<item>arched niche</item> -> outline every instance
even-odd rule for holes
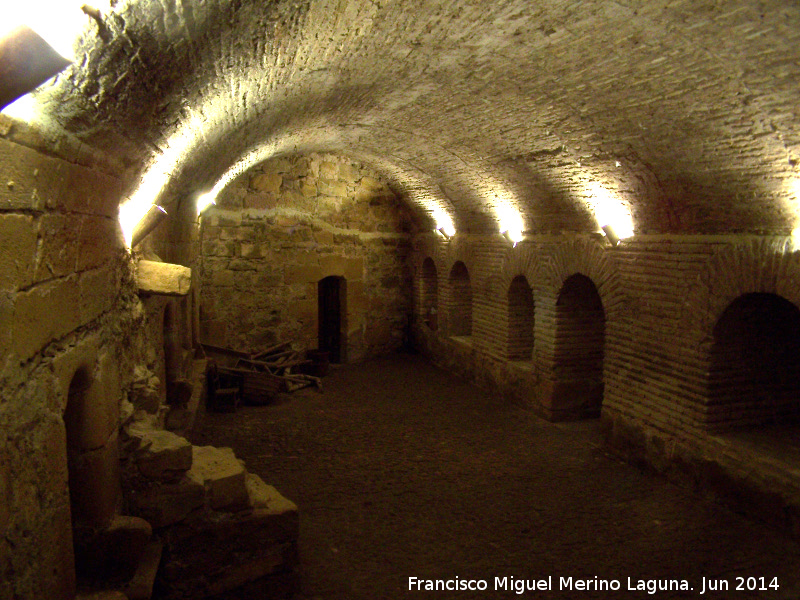
[[[328,353],[330,362],[335,363],[346,363],[347,353],[347,280],[342,276],[332,275],[321,279],[318,283],[318,322],[319,350]]]
[[[533,292],[525,276],[519,275],[513,278],[507,292],[508,322],[508,334],[507,357],[511,360],[519,360],[528,361],[532,359],[534,343],[534,301]]]
[[[436,266],[431,258],[427,257],[423,262],[420,272],[420,314],[424,323],[432,330],[438,329],[438,276]]]
[[[557,384],[556,388],[558,397],[554,398],[553,406],[566,405],[573,407],[571,416],[584,418],[599,417],[601,409],[604,389],[603,369],[605,327],[605,314],[601,298],[594,283],[589,277],[578,273],[570,276],[563,283],[556,302],[554,353],[554,373]]]
[[[741,295],[728,305],[714,326],[708,378],[708,399],[705,418],[707,429],[714,432],[770,424],[797,423],[800,419],[800,308],[779,295],[759,292]]]
[[[470,336],[472,332],[472,291],[469,273],[465,264],[461,261],[456,261],[451,269],[448,280],[449,288],[448,317],[448,328],[450,336]]]

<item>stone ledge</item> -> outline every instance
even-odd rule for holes
[[[139,292],[150,294],[170,296],[183,296],[189,293],[191,286],[191,269],[180,265],[145,260],[141,260],[137,263],[136,276]]]

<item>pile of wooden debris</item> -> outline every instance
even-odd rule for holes
[[[235,410],[240,401],[249,404],[265,404],[271,402],[281,393],[292,392],[313,385],[322,392],[322,379],[311,372],[324,372],[324,368],[297,352],[291,349],[291,342],[282,342],[255,353],[251,353],[205,344],[203,347],[209,359],[209,365],[207,373],[209,398],[209,405],[212,409],[220,411],[230,411]]]

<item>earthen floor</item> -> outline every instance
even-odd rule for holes
[[[603,452],[599,421],[552,424],[433,367],[418,356],[399,356],[331,370],[322,394],[308,389],[294,394],[285,403],[263,407],[244,407],[234,414],[208,414],[196,442],[232,447],[251,469],[300,507],[301,600],[361,600],[466,597],[481,598],[521,597],[512,591],[495,590],[495,576],[529,580],[552,577],[552,589],[524,594],[531,598],[800,598],[800,546],[777,532],[700,498],[660,478],[643,473]],[[488,589],[483,592],[409,592],[409,577],[446,580],[485,579]],[[562,590],[560,577],[595,578],[620,581],[620,592]],[[687,580],[693,590],[680,592],[627,591],[629,578],[635,587],[640,580]],[[757,577],[780,586],[763,591],[736,591],[737,577]],[[701,593],[704,578],[729,582],[730,591]]]

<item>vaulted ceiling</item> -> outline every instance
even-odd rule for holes
[[[698,233],[743,232],[787,234],[798,224],[800,185],[800,3],[783,0],[570,0],[119,0],[104,12],[103,25],[87,25],[76,63],[38,94],[38,101],[54,126],[104,150],[131,170],[130,196],[166,202],[207,191],[239,162],[239,169],[274,155],[333,150],[363,161],[385,174],[410,203],[433,215],[450,214],[458,231],[489,232],[514,225],[531,233],[598,230],[596,214],[615,207],[630,211],[636,233]]]

